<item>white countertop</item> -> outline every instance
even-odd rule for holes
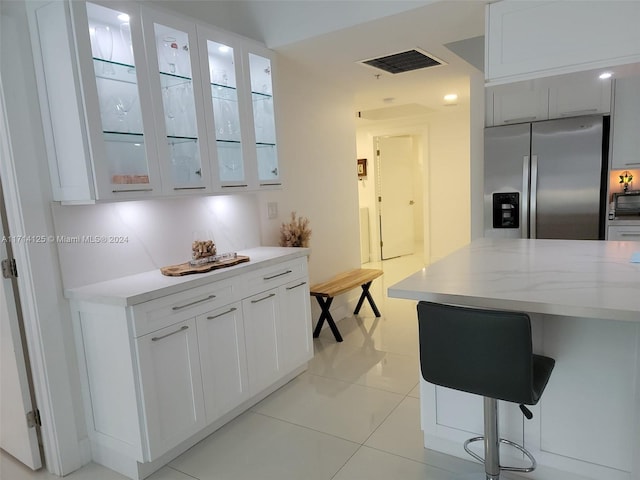
[[[388,295],[392,297],[489,308],[504,309],[568,316],[630,321],[640,322],[640,263],[630,263],[632,254],[640,251],[640,242],[557,240],[493,239],[484,238],[477,240],[389,288]]]
[[[64,290],[65,298],[75,300],[83,300],[122,306],[130,306],[145,302],[207,284],[219,280],[300,257],[310,255],[310,249],[306,248],[278,247],[258,247],[236,252],[240,255],[248,256],[250,261],[233,266],[199,274],[194,274],[176,277],[163,275],[159,269],[80,287]]]

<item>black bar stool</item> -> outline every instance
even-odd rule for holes
[[[530,453],[521,446],[508,440],[499,438],[497,400],[517,403],[525,416],[532,419],[532,413],[523,405],[535,405],[540,398],[555,364],[555,359],[533,354],[530,318],[524,313],[477,309],[424,302],[419,302],[417,307],[419,324],[420,360],[423,378],[429,383],[484,396],[484,436],[472,438],[465,442],[464,447],[469,454],[484,464],[486,480],[500,480],[500,471],[531,472],[536,468],[536,461]],[[529,458],[532,466],[524,468],[500,466],[499,443],[507,444],[518,449]],[[484,459],[467,448],[470,442],[484,441]]]

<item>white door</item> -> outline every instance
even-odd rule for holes
[[[398,136],[394,137],[377,137],[378,169],[379,187],[378,191],[380,232],[381,238],[381,254],[383,260],[414,253],[414,230],[413,153],[412,138],[408,136]]]
[[[25,360],[17,306],[12,280],[2,277],[0,284],[0,408],[0,447],[33,470],[43,467],[38,442],[38,435],[36,427],[29,427],[27,420],[27,412],[33,411],[33,407],[30,391],[29,374]],[[0,248],[0,258],[4,259],[8,258],[7,245],[6,240],[8,236],[4,221],[4,201],[0,187],[0,198],[3,202],[0,206],[0,213],[3,217],[2,228],[2,240]]]

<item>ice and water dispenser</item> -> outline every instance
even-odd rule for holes
[[[493,228],[519,228],[519,214],[520,210],[519,203],[519,192],[510,192],[508,193],[493,193]]]

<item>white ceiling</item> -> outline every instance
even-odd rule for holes
[[[417,104],[434,111],[446,108],[442,97],[447,93],[457,93],[460,97],[457,104],[468,104],[468,76],[475,68],[444,45],[484,35],[484,0],[411,1],[391,0],[344,0],[340,1],[320,0],[251,1],[241,0],[147,0],[187,15],[265,43],[269,47],[304,66],[344,90],[353,92],[355,112],[393,107],[397,112],[413,112],[416,108],[397,108],[406,105]],[[412,49],[417,47],[446,62],[446,65],[393,75],[357,63],[358,61]],[[467,51],[476,65],[482,65],[482,37],[456,44],[456,51]]]

